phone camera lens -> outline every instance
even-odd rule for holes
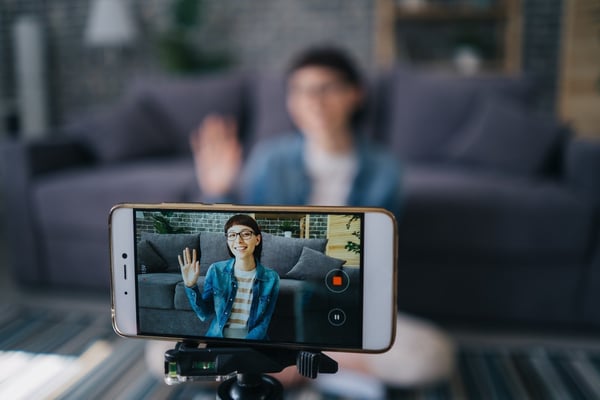
[[[126,259],[127,257],[127,253],[123,253],[122,256],[123,259]]]

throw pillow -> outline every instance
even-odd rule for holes
[[[528,80],[492,76],[483,78],[466,78],[436,73],[425,73],[413,71],[409,69],[397,69],[391,76],[385,90],[389,91],[389,100],[384,111],[388,121],[384,126],[390,136],[384,140],[390,145],[390,149],[406,161],[442,161],[447,159],[449,146],[456,137],[462,135],[461,128],[469,118],[473,109],[483,97],[493,94],[508,98],[520,104],[529,104],[533,85]]]
[[[167,268],[165,272],[175,272],[179,273],[181,269],[178,260],[178,256],[182,255],[184,248],[196,249],[197,253],[197,257],[201,260],[201,254],[199,246],[199,238],[198,234],[168,234],[146,233],[142,233],[141,238],[150,242],[156,251],[167,263]]]
[[[311,239],[289,238],[263,233],[263,247],[261,263],[265,266],[277,271],[280,277],[284,277],[294,266],[298,262],[304,247],[306,247],[324,253],[327,243],[327,239]]]
[[[325,255],[322,252],[316,251],[305,246],[297,263],[284,277],[301,280],[322,280],[328,272],[334,269],[340,269],[344,265],[346,261]]]
[[[106,163],[151,156],[168,154],[173,150],[172,140],[157,127],[151,120],[150,116],[145,112],[138,99],[131,97],[119,102],[116,106],[96,111],[68,125],[66,129],[66,133],[81,139],[99,161]]]
[[[139,81],[133,86],[132,91],[145,98],[144,105],[147,111],[151,113],[157,125],[169,135],[174,144],[176,151],[181,154],[189,154],[189,136],[200,124],[205,117],[210,114],[216,114],[233,117],[239,122],[242,114],[242,102],[243,76],[232,74],[187,78]],[[241,132],[244,127],[239,127]]]
[[[229,254],[226,239],[224,233],[208,232],[200,232],[200,245],[202,256],[200,260],[201,275],[205,275],[210,265],[216,262],[226,260],[232,257]]]
[[[137,251],[138,271],[144,273],[148,273],[165,272],[168,267],[167,263],[156,251],[152,245],[148,240],[141,240],[137,247]]]
[[[498,98],[490,97],[483,102],[479,112],[467,124],[462,134],[451,146],[451,159],[462,164],[482,166],[496,171],[519,175],[533,175],[542,172],[559,144],[563,130],[561,126],[551,117],[541,117],[506,100]]]

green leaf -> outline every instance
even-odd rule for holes
[[[351,241],[347,241],[346,245],[343,247],[351,253],[360,254],[360,245],[357,243]]]
[[[174,22],[176,26],[181,28],[188,29],[195,27],[199,22],[201,6],[201,0],[175,0],[172,6],[172,10]]]

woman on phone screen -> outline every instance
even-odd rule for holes
[[[253,218],[247,215],[239,214],[232,217],[225,223],[225,234],[231,259],[214,263],[209,267],[201,293],[197,284],[200,274],[200,266],[195,249],[192,253],[188,247],[179,258],[179,262],[187,296],[194,311],[202,321],[213,318],[206,336],[245,339],[263,340],[267,338],[267,332],[277,299],[279,290],[279,277],[276,272],[259,264],[262,247],[262,239],[259,226]]]

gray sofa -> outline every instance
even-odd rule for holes
[[[280,277],[280,291],[268,333],[269,339],[281,342],[296,342],[300,340],[331,344],[343,339],[360,338],[360,331],[356,332],[358,325],[350,318],[343,326],[336,328],[327,325],[328,311],[336,306],[347,310],[349,315],[354,303],[360,299],[359,269],[344,266],[345,261],[324,255],[328,239],[305,239],[280,237],[263,232],[263,251],[261,261],[265,266],[276,271]],[[197,233],[177,234],[166,234],[148,233],[142,234],[137,247],[138,272],[138,284],[139,328],[142,333],[178,336],[196,336],[204,334],[210,325],[210,320],[201,321],[193,311],[186,294],[177,259],[184,248],[196,249],[201,267],[201,276],[198,282],[199,288],[203,287],[205,274],[211,264],[230,258],[223,233],[202,231]],[[349,278],[349,288],[341,293],[323,292],[326,275],[333,270],[342,270]],[[306,322],[306,313],[314,313],[309,304],[323,305],[311,318],[320,321],[316,327]],[[334,304],[328,308],[327,303]]]
[[[393,152],[403,162],[403,201],[399,227],[398,302],[400,309],[439,319],[563,324],[569,326],[600,325],[600,180],[600,144],[576,137],[550,117],[537,116],[530,110],[535,98],[535,85],[531,79],[496,76],[462,78],[402,69],[374,74],[369,79],[369,101],[361,120],[360,131]],[[188,134],[208,113],[225,113],[236,116],[247,151],[257,142],[293,129],[284,109],[284,86],[280,77],[259,73],[230,73],[222,75],[175,79],[143,79],[133,83],[118,103],[73,122],[41,142],[14,141],[1,144],[9,238],[12,242],[14,276],[22,284],[61,288],[108,288],[107,214],[111,205],[118,202],[194,201],[195,179],[188,147]]]

